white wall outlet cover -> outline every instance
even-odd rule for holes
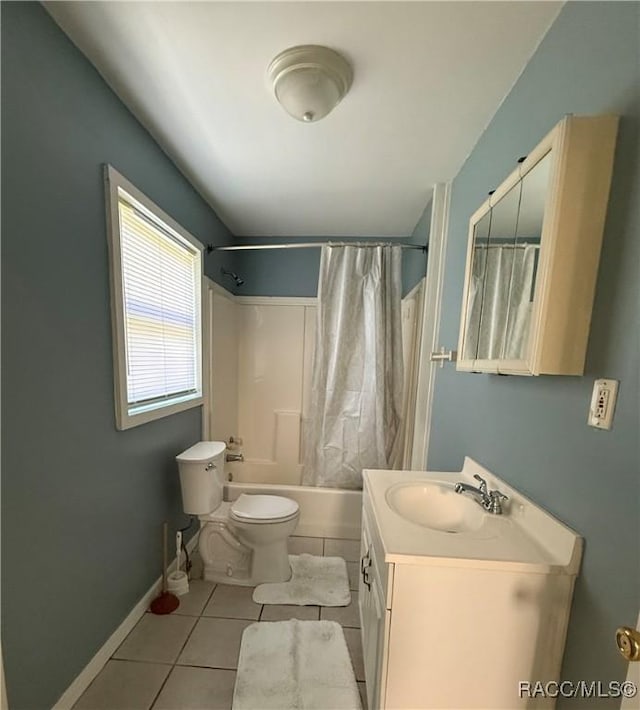
[[[610,379],[599,379],[594,382],[594,386],[589,411],[588,424],[599,429],[611,430],[617,396],[619,381]]]

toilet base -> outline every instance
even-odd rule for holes
[[[242,586],[254,586],[264,583],[288,581],[292,575],[288,557],[288,536],[283,539],[264,541],[251,547],[243,543],[240,538],[244,530],[233,528],[223,521],[209,521],[201,521],[198,547],[204,565],[203,578],[209,582]]]
[[[253,557],[251,567],[251,577],[255,580],[261,580],[255,584],[285,582],[291,578],[292,571],[289,563],[287,539],[284,540],[277,541],[270,544],[258,547],[253,552]]]
[[[242,577],[228,576],[224,573],[214,567],[210,568],[206,565],[204,565],[203,572],[203,580],[219,584],[223,584],[241,586],[256,586],[256,584],[250,577]]]

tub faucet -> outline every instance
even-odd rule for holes
[[[226,462],[242,462],[244,461],[244,457],[242,453],[234,453],[228,452],[226,455]]]
[[[498,515],[503,514],[501,500],[508,500],[507,496],[498,490],[489,491],[486,480],[477,474],[474,474],[474,478],[479,482],[479,486],[477,487],[461,482],[456,483],[454,489],[457,494],[468,493],[473,495],[475,500],[486,510],[492,514]]]

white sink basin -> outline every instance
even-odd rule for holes
[[[467,495],[455,493],[452,485],[435,482],[412,481],[394,484],[386,491],[386,501],[393,511],[406,520],[430,529],[451,533],[473,532],[479,529],[487,519],[487,515],[478,503]]]

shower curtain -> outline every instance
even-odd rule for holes
[[[525,357],[529,330],[535,269],[536,246],[530,245],[520,247],[506,246],[476,247],[473,260],[471,288],[469,293],[470,313],[465,340],[465,357],[474,356],[478,359],[520,359]]]
[[[313,365],[310,415],[304,434],[303,484],[326,487],[362,489],[362,468],[389,468],[400,463],[401,445],[399,433],[402,407],[403,373],[401,319],[401,248],[380,245],[366,247],[330,245],[323,247],[319,277],[315,356]]]

